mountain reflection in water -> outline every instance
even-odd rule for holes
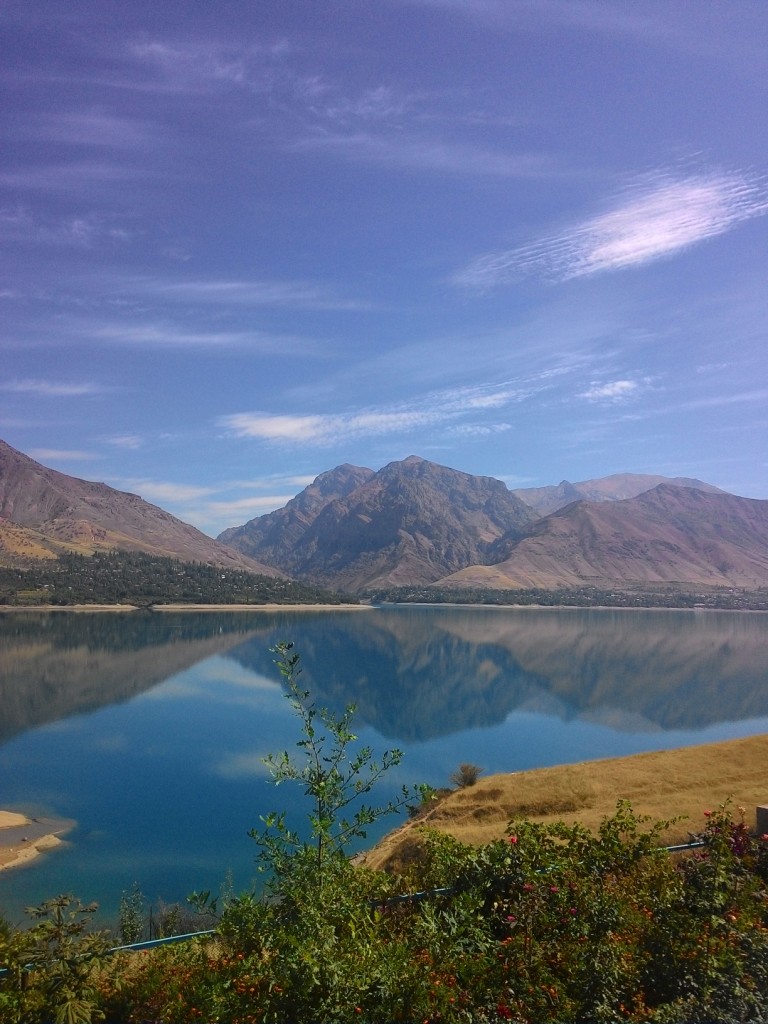
[[[27,868],[0,874],[0,912],[19,920],[24,909],[62,891],[99,901],[107,921],[115,916],[120,894],[137,881],[150,899],[183,900],[192,889],[217,891],[230,868],[236,889],[253,884],[255,848],[246,835],[269,810],[286,810],[291,827],[301,828],[305,819],[298,787],[273,787],[261,760],[267,753],[295,749],[297,731],[270,648],[291,639],[303,662],[302,683],[333,710],[356,703],[355,732],[378,752],[390,744],[404,749],[404,763],[383,780],[377,794],[383,802],[397,796],[401,785],[421,781],[444,786],[459,762],[475,762],[488,772],[512,771],[768,732],[768,615],[720,612],[470,608],[405,606],[356,611],[44,614],[31,612],[0,614],[0,807],[77,821],[64,846]]]
[[[354,702],[358,718],[392,741],[415,742],[503,722],[514,711],[534,712],[569,720],[580,718],[631,731],[691,729],[768,715],[768,616],[748,613],[572,609],[410,607],[355,613],[248,613],[12,614],[0,616],[0,708],[0,741],[37,726],[129,699],[213,654],[220,654],[261,675],[277,678],[271,649],[278,640],[293,639],[302,659],[304,682],[321,702],[337,709]]]

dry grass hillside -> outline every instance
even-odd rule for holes
[[[387,836],[360,860],[375,869],[400,869],[417,855],[424,827],[445,832],[466,843],[480,845],[504,836],[509,821],[515,817],[544,822],[561,820],[595,829],[603,818],[614,813],[618,799],[627,799],[637,813],[664,820],[683,815],[685,819],[671,826],[663,836],[668,843],[684,842],[704,825],[703,810],[713,808],[729,800],[746,808],[748,824],[754,825],[755,806],[768,804],[768,734],[714,744],[480,778],[475,785],[453,791],[419,819],[412,820]]]

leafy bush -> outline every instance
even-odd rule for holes
[[[89,911],[66,896],[42,905],[29,932],[0,929],[0,959],[11,971],[0,987],[0,1020],[33,1024],[50,1019],[80,1024],[103,1018],[110,1024],[187,1024],[195,1020],[233,1024],[365,1021],[498,1024],[504,1020],[545,1024],[628,1021],[644,1024],[768,1021],[768,838],[750,835],[741,808],[735,816],[727,805],[706,817],[702,850],[674,857],[658,847],[666,822],[651,823],[622,801],[594,835],[579,825],[511,821],[505,838],[475,849],[441,834],[425,832],[424,854],[401,880],[355,867],[346,855],[350,842],[411,795],[377,807],[365,802],[376,782],[400,757],[396,750],[375,761],[369,749],[356,750],[349,707],[339,718],[315,706],[298,684],[300,663],[288,644],[278,646],[278,662],[302,730],[297,756],[285,752],[267,760],[277,782],[296,782],[312,802],[305,836],[288,829],[282,814],[268,815],[254,836],[268,881],[264,892],[225,897],[221,911],[205,892],[194,897],[198,912],[218,914],[217,937],[103,961],[104,939],[86,934],[84,920]],[[137,927],[137,894],[124,906],[124,927]],[[392,898],[409,888],[414,897]]]

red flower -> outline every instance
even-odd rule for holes
[[[511,844],[516,844],[518,841],[518,837],[515,835],[510,835],[507,839],[507,841]]]

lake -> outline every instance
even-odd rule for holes
[[[768,732],[768,614],[726,612],[400,606],[361,611],[122,613],[13,613],[0,615],[0,808],[76,820],[65,845],[24,868],[0,873],[0,910],[15,922],[24,908],[64,891],[100,901],[105,918],[113,917],[121,894],[136,882],[151,902],[183,900],[194,888],[218,891],[229,875],[237,890],[255,883],[255,843],[246,835],[267,811],[289,809],[294,823],[302,821],[301,802],[288,785],[274,787],[261,760],[267,753],[294,749],[299,735],[270,650],[279,640],[294,640],[303,668],[302,681],[322,704],[340,711],[349,701],[357,706],[355,724],[360,740],[380,751],[395,746],[404,751],[403,762],[378,791],[384,800],[406,782],[445,785],[460,762],[473,762],[490,774],[707,742]],[[369,840],[397,823],[390,818]]]

